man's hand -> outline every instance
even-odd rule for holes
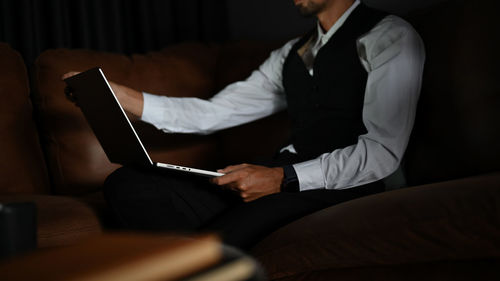
[[[246,164],[240,164],[242,165],[229,166],[217,172],[225,173],[225,176],[216,177],[211,179],[211,182],[215,184],[227,187],[239,193],[241,197],[246,203],[267,195],[280,192],[281,184],[284,176],[283,172],[283,168],[279,167],[275,168]]]
[[[108,81],[112,89],[123,108],[128,112],[132,114],[137,117],[142,117],[143,105],[144,101],[142,93],[138,91],[133,89],[116,83],[111,81]],[[67,78],[71,77],[80,73],[81,72],[71,71],[64,74],[61,78],[63,80]]]

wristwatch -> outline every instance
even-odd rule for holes
[[[299,181],[296,173],[295,170],[292,165],[287,165],[282,167],[284,172],[284,177],[282,182],[281,191],[286,192],[298,192],[300,191],[299,186]]]

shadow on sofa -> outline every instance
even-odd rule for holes
[[[499,41],[500,28],[494,16],[500,5],[494,1],[481,2],[451,1],[408,17],[424,39],[427,55],[422,92],[415,126],[406,156],[405,168],[407,181],[410,187],[363,198],[332,207],[303,218],[278,230],[261,241],[251,252],[265,265],[271,280],[368,280],[475,279],[480,275],[483,280],[500,278],[500,208],[500,122]],[[244,78],[267,57],[268,52],[281,44],[256,42],[234,42],[222,44],[185,43],[169,47],[158,52],[128,56],[85,50],[58,49],[45,51],[36,61],[30,83],[20,55],[5,44],[0,44],[0,98],[1,160],[0,165],[0,202],[25,201],[35,202],[38,207],[38,247],[43,248],[73,244],[88,236],[97,235],[112,226],[107,219],[106,207],[99,189],[106,176],[119,166],[109,162],[78,108],[65,99],[60,75],[70,70],[84,70],[100,65],[109,79],[146,92],[175,96],[207,98],[229,83]],[[166,135],[143,123],[135,124],[154,160],[210,169],[271,155],[287,138],[286,114],[282,113],[270,118],[208,136]],[[259,145],[247,146],[255,140],[250,136],[259,136]]]

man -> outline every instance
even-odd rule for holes
[[[126,110],[168,133],[193,133],[206,134],[261,118],[287,108],[291,119],[291,133],[290,144],[265,166],[246,164],[230,166],[218,171],[226,174],[210,180],[211,184],[202,179],[173,174],[164,174],[123,167],[108,177],[104,189],[107,200],[121,222],[131,228],[186,231],[209,230],[219,231],[226,242],[244,248],[250,247],[262,237],[279,227],[305,215],[340,202],[383,191],[382,180],[398,168],[407,145],[413,124],[420,89],[424,59],[423,42],[410,25],[398,17],[373,10],[354,0],[293,0],[304,16],[316,16],[318,20],[316,28],[302,38],[292,40],[276,51],[246,80],[228,86],[210,100],[162,97],[140,92],[112,82],[112,87]]]

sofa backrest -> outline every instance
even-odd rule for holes
[[[0,153],[0,194],[27,193],[48,193],[48,178],[34,118],[32,105],[29,98],[30,93],[27,73],[24,62],[19,53],[14,50],[4,43],[0,43],[0,60],[1,64],[0,71]]]
[[[422,11],[411,16],[410,20],[423,38],[427,55],[424,73],[423,84],[415,126],[406,157],[407,161],[406,169],[408,182],[412,185],[468,176],[499,170],[500,164],[500,77],[500,26],[497,22],[500,3],[494,0],[482,1],[460,1],[448,1],[427,11]]]
[[[133,88],[157,94],[168,94],[172,96],[188,96],[206,98],[213,93],[216,48],[200,44],[183,44],[148,54],[128,56],[87,50],[73,50],[63,49],[49,50],[41,54],[35,63],[34,84],[35,101],[41,111],[42,135],[47,153],[47,161],[55,193],[76,195],[99,189],[107,175],[120,166],[110,163],[79,109],[64,96],[65,83],[59,78],[69,70],[83,71],[93,67],[100,66],[109,80],[115,81]],[[178,164],[205,168],[215,152],[215,141],[213,137],[207,137],[180,135],[169,136],[142,122],[133,122],[145,145],[155,161],[173,162]]]
[[[64,49],[50,50],[41,54],[35,64],[34,92],[41,115],[43,142],[47,152],[47,161],[55,193],[76,195],[99,189],[107,175],[120,166],[110,163],[78,108],[65,98],[64,91],[65,84],[60,79],[62,74],[71,70],[82,71],[97,66],[101,66],[108,79],[136,89],[156,94],[183,97],[209,98],[228,83],[236,80],[243,79],[266,58],[275,44],[264,46],[258,44],[242,43],[230,44],[224,47],[199,43],[184,43],[166,48],[162,51],[139,55],[128,56],[87,50],[72,50]],[[265,145],[256,147],[270,147],[274,150],[276,146],[267,144],[281,142],[273,126],[282,119],[273,117],[270,122],[253,123],[242,129],[238,128],[207,136],[166,134],[145,123],[138,121],[133,123],[154,161],[164,162],[209,169],[219,168],[226,164],[255,155],[255,150],[244,149],[247,143],[254,144],[256,139]],[[255,133],[267,125],[269,134],[262,137]],[[242,143],[234,145],[235,135],[241,138]]]

